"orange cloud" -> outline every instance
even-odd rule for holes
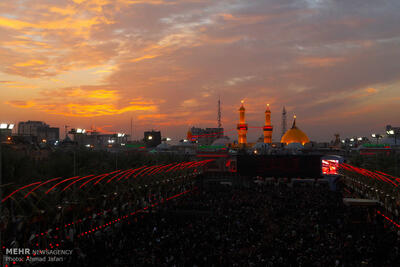
[[[117,115],[132,111],[143,113],[152,113],[158,111],[158,106],[155,101],[139,97],[130,99],[122,99],[119,92],[116,90],[96,88],[64,88],[57,90],[46,90],[41,92],[42,97],[29,101],[24,101],[16,100],[7,102],[5,103],[18,108],[29,108],[51,114],[75,117],[87,117],[106,116]]]
[[[365,89],[365,92],[369,94],[373,94],[378,93],[378,90],[374,88],[370,87],[372,88],[369,88]]]
[[[0,27],[10,28],[14,29],[19,30],[26,28],[34,27],[35,25],[31,23],[26,22],[14,19],[10,19],[5,17],[0,17]]]
[[[336,65],[336,64],[344,61],[344,58],[326,57],[306,57],[299,60],[300,65],[301,64],[306,65],[310,67],[330,67]]]
[[[14,81],[0,81],[0,84],[13,84],[17,82]]]
[[[84,90],[80,88],[69,88],[63,90],[66,96],[69,97],[82,98],[82,99],[86,98],[97,99],[104,99],[110,101],[118,100],[119,98],[118,92],[115,90],[100,89],[94,90]]]
[[[230,22],[234,22],[240,24],[253,24],[257,23],[262,22],[268,19],[268,17],[264,15],[247,15],[235,16],[231,14],[224,13],[218,15],[223,18],[223,20]]]
[[[9,101],[5,102],[5,103],[14,107],[21,108],[31,108],[35,106],[36,104],[35,102],[31,101],[21,101],[16,100],[12,101]]]
[[[158,55],[145,55],[140,57],[130,60],[132,61],[130,62],[136,62],[148,59],[150,59],[158,57]]]
[[[38,65],[42,65],[46,63],[45,62],[41,60],[31,59],[33,60],[31,60],[24,62],[15,63],[14,66],[19,67],[26,67]]]
[[[101,116],[110,115],[116,115],[124,113],[130,111],[155,111],[156,107],[152,106],[148,106],[132,105],[120,108],[112,104],[86,104],[88,105],[82,104],[68,104],[63,107],[62,111],[48,112],[52,114],[57,114],[66,116],[89,117]]]

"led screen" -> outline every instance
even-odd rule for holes
[[[338,173],[338,169],[339,161],[337,160],[322,160],[322,174],[325,175],[337,175]]]

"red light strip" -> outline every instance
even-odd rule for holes
[[[172,166],[170,166],[175,164],[177,163],[172,163],[170,164],[169,164],[161,168],[159,169],[161,170],[156,171],[156,173],[163,172],[163,173],[167,172],[166,169],[168,168],[172,168]]]
[[[397,227],[400,228],[400,225],[395,222],[389,218],[379,211],[377,211],[377,215],[378,214],[382,216],[387,220],[389,221]]]
[[[141,173],[140,177],[141,175],[141,177],[147,174],[148,174],[148,172],[155,170],[153,169],[160,166],[160,165],[157,165],[153,166],[149,167],[151,168],[147,168],[149,169]]]
[[[110,173],[108,173],[106,174],[96,181],[92,186],[96,185],[97,184],[103,179],[110,175]]]
[[[70,223],[66,223],[63,227],[66,228],[75,224],[75,225],[81,223],[85,218],[82,218]],[[183,192],[168,198],[167,200],[169,200],[180,196],[189,192],[191,191],[189,190]],[[107,212],[111,211],[111,209],[107,210],[104,210],[100,212],[96,213],[99,216]],[[43,232],[39,234],[36,234],[36,237],[43,236],[49,232],[47,231]],[[54,229],[57,231],[60,230],[62,228],[61,226]],[[87,217],[87,218],[92,219],[92,216]],[[145,208],[143,209],[146,210],[149,206]],[[135,211],[137,212],[141,211],[140,209],[139,211]],[[95,176],[94,178],[96,178]],[[153,206],[154,208],[154,205]]]
[[[390,179],[382,175],[375,173],[373,174],[381,178],[386,180],[391,183],[396,187],[398,187],[398,185],[396,184]]]
[[[346,188],[344,188],[345,191],[351,195],[353,194]]]
[[[129,175],[131,175],[134,170],[133,169],[129,169],[131,170],[127,170],[129,171],[119,177],[117,180],[118,181],[119,181],[125,177]]]
[[[93,174],[86,176],[78,179],[72,182],[63,189],[62,191],[64,191],[70,187],[75,183],[81,180],[94,176]]]
[[[392,183],[395,187],[399,186],[389,179],[383,176],[365,169],[360,168],[356,167],[344,163],[340,166],[350,171],[356,172],[362,175],[375,179],[383,181],[387,183]]]
[[[118,170],[117,174],[116,174],[105,183],[108,183],[115,178],[125,172],[127,171],[122,171],[121,173],[121,170]]]
[[[136,174],[134,177],[135,178],[142,173],[148,169],[152,167],[150,166],[151,167],[147,167],[141,170],[137,173]]]
[[[167,170],[163,172],[168,172],[177,166],[179,163],[173,163],[176,165],[174,165]]]
[[[56,177],[58,178],[54,178],[44,182],[40,184],[34,188],[23,197],[26,198],[33,192],[43,185],[53,181],[61,179],[61,177]]]
[[[79,178],[79,176],[74,176],[76,177],[67,178],[63,180],[56,184],[48,190],[47,190],[45,194],[47,194],[54,189],[54,188],[63,183],[70,180]]]
[[[228,155],[226,154],[198,154],[195,156],[200,157],[228,157]]]
[[[109,173],[99,178],[93,185],[96,185],[97,184],[103,179],[110,175]],[[126,170],[120,173],[118,173],[115,175],[113,176],[115,177],[121,174],[122,173],[129,171],[130,170]]]
[[[379,171],[374,171],[380,173],[381,174],[396,180],[396,181],[400,181],[400,178],[396,177],[393,176]]]
[[[34,182],[36,183],[32,183],[28,185],[21,187],[14,191],[9,195],[5,197],[2,201],[2,203],[12,196],[13,195],[19,191],[23,189],[31,186],[34,185],[42,183],[43,182]]]
[[[102,174],[98,175],[90,179],[82,184],[79,188],[81,188],[85,186],[86,184],[95,179],[101,177],[108,175],[106,174]]]
[[[133,177],[149,175],[152,175],[161,172],[169,172],[175,169],[175,171],[179,170],[183,170],[189,168],[194,168],[201,165],[202,166],[208,162],[213,160],[205,160],[207,161],[193,162],[189,162],[173,163],[165,165],[158,165],[152,166],[145,168],[147,166],[143,166],[133,170],[131,169],[122,172],[119,170],[104,174],[102,174],[92,177],[94,175],[90,175],[83,177],[76,176],[74,177],[64,179],[59,182],[44,193],[47,194],[57,187],[59,185],[65,182],[76,179],[61,190],[64,191],[69,188],[75,183],[88,178],[93,177],[85,182],[78,188],[82,188],[94,179],[101,178],[93,184],[96,184],[106,177],[114,173],[117,173],[108,182],[122,174],[124,174],[117,179],[118,181],[123,178],[128,179],[132,174],[138,170],[141,170]],[[26,198],[32,193],[40,187],[53,181],[61,179],[61,177],[57,177],[44,182],[36,182],[22,187],[18,189],[2,200],[3,202],[10,197],[19,191],[30,186],[37,185],[23,197]],[[165,169],[169,167],[166,171]]]
[[[188,193],[192,191],[193,190],[187,190],[185,191],[170,197],[166,199],[143,208],[132,212],[128,214],[112,220],[102,225],[95,227],[88,231],[83,232],[77,235],[78,238],[83,237],[83,236],[95,233],[97,230],[101,230],[101,229],[126,219],[129,217],[134,215],[140,212],[142,212],[150,208],[150,207],[154,207],[160,204],[178,197]]]
[[[166,166],[167,165],[161,165],[161,166],[156,168],[149,173],[148,175],[154,175],[160,170]]]
[[[146,167],[146,165],[141,167],[140,167],[136,169],[135,169],[129,173],[130,174],[126,176],[125,180],[129,179],[133,173],[134,174],[137,170],[139,170]],[[118,180],[119,182],[119,179]]]

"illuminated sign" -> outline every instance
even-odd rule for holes
[[[322,174],[325,175],[337,175],[338,173],[339,160],[322,160]]]
[[[390,148],[390,144],[363,144],[363,147],[372,148]]]
[[[145,148],[143,144],[125,144],[126,147],[133,148]]]
[[[198,149],[203,150],[215,150],[224,149],[226,148],[225,145],[199,145]]]

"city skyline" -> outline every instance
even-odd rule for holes
[[[356,1],[346,2],[322,0],[289,1],[217,1],[105,0],[39,1],[9,1],[0,3],[0,58],[3,64],[0,69],[0,121],[16,123],[20,121],[39,120],[60,128],[62,134],[64,125],[89,129],[93,125],[104,131],[123,131],[130,134],[130,118],[134,120],[134,137],[141,137],[145,130],[160,129],[165,137],[183,138],[190,126],[217,127],[217,101],[220,94],[222,110],[222,126],[227,130],[234,129],[237,123],[240,100],[245,99],[246,121],[250,126],[263,127],[266,104],[270,102],[274,142],[279,139],[282,106],[287,108],[289,126],[295,113],[298,117],[298,123],[312,141],[330,141],[337,132],[343,137],[362,136],[375,132],[383,134],[386,124],[399,125],[400,76],[399,68],[400,16],[400,3],[396,1]],[[262,129],[249,129],[249,139],[253,140],[262,135]],[[228,136],[237,137],[236,130]]]

